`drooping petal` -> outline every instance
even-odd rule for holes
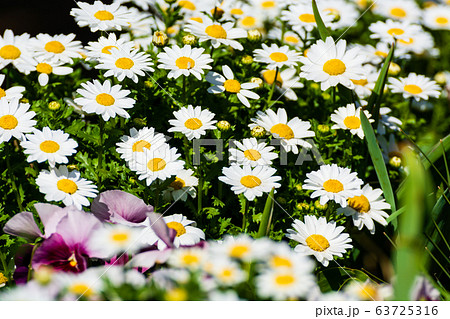
[[[157,236],[169,247],[173,247],[174,245],[173,243],[176,235],[176,231],[174,229],[168,228],[166,223],[162,217],[162,215],[157,213],[150,213],[148,214],[147,214],[149,218],[150,226]]]
[[[35,203],[34,206],[39,216],[44,227],[44,233],[46,238],[50,237],[56,230],[57,225],[63,217],[67,214],[68,210],[55,205],[44,203]]]
[[[6,224],[3,229],[4,232],[8,234],[20,237],[33,241],[39,237],[43,237],[43,235],[36,223],[31,212],[21,212],[21,213],[14,215]]]

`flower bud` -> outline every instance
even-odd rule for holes
[[[297,209],[301,211],[309,211],[310,209],[310,205],[306,203],[298,203],[296,206]]]
[[[266,130],[261,126],[255,126],[251,131],[251,133],[252,137],[259,138],[261,138],[265,136],[266,134]]]
[[[302,191],[303,190],[302,185],[303,184],[296,184],[295,187],[297,191]]]
[[[330,127],[328,125],[324,124],[319,124],[317,128],[319,132],[324,134],[329,132],[330,131]]]
[[[227,131],[231,128],[231,124],[227,121],[226,120],[222,120],[217,123],[217,126],[220,131]]]
[[[253,63],[253,57],[249,55],[245,55],[241,58],[241,62],[245,65],[249,65]]]
[[[395,76],[396,75],[400,73],[401,69],[399,65],[394,62],[390,62],[389,68],[388,70],[388,74],[391,75]]]
[[[178,0],[163,0],[168,4],[172,4],[176,2]]]
[[[48,104],[48,108],[51,110],[58,110],[61,106],[59,102],[57,101],[53,101]]]
[[[256,29],[253,29],[248,31],[248,40],[252,42],[257,42],[261,41],[262,36],[260,31]]]
[[[250,80],[251,83],[254,83],[258,85],[259,86],[255,89],[259,89],[263,87],[263,80],[260,78],[256,77],[252,77]]]
[[[153,35],[152,41],[155,46],[161,47],[165,46],[168,42],[169,39],[166,33],[161,31],[155,31]]]
[[[394,157],[390,158],[389,163],[392,167],[399,168],[401,166],[402,162],[401,158],[397,156],[392,156]]]
[[[435,74],[434,79],[437,83],[442,85],[447,83],[447,78],[444,72],[439,72]]]
[[[75,164],[70,164],[66,166],[68,167],[67,168],[70,170],[78,170],[78,166]]]
[[[325,210],[328,206],[327,204],[323,205],[321,205],[319,200],[318,200],[316,201],[315,201],[314,205],[317,209],[321,210]]]
[[[29,100],[26,98],[21,98],[20,101],[20,103],[29,103]]]
[[[186,34],[182,39],[183,44],[188,45],[189,45],[193,46],[197,44],[197,39],[194,35],[190,34]]]

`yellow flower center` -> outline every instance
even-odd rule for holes
[[[57,152],[60,148],[60,147],[58,143],[51,140],[46,140],[40,144],[40,150],[46,153],[53,153]]]
[[[184,180],[178,177],[174,178],[176,179],[169,185],[175,190],[179,190],[182,189],[186,185]]]
[[[243,26],[250,27],[255,25],[256,21],[256,19],[255,18],[251,16],[248,16],[246,17],[242,19],[241,18],[241,23]]]
[[[191,1],[187,1],[183,0],[181,1],[179,1],[178,5],[184,8],[185,9],[194,11],[195,9],[196,11],[196,7]]]
[[[365,86],[367,83],[368,85],[368,83],[367,79],[355,80],[351,79],[352,82],[356,85]]]
[[[339,10],[338,10],[335,8],[326,8],[328,9],[324,9],[324,11],[329,12],[332,16],[333,14],[334,20],[335,21],[339,21],[340,19],[340,14]]]
[[[239,8],[234,8],[230,10],[230,14],[235,15],[240,15],[244,14],[243,10]]]
[[[4,129],[5,130],[11,130],[17,127],[18,123],[18,121],[16,117],[12,115],[5,115],[1,117],[0,118],[0,127]]]
[[[199,259],[197,255],[189,254],[184,254],[182,258],[182,262],[186,265],[195,265],[199,263]]]
[[[315,18],[313,14],[302,14],[299,16],[299,20],[306,23],[314,23],[316,22]]]
[[[175,230],[176,232],[176,237],[178,237],[186,233],[186,229],[185,228],[181,223],[172,221],[172,222],[167,223],[167,227]]]
[[[195,21],[197,22],[202,23],[203,23],[203,19],[200,17],[193,17],[189,19]]]
[[[360,213],[367,213],[370,209],[370,203],[368,199],[363,195],[359,196],[356,196],[352,198],[348,199],[348,205],[352,208]]]
[[[375,299],[377,295],[377,291],[375,286],[371,284],[365,284],[359,289],[358,293],[359,297],[363,300],[371,300]]]
[[[393,8],[390,10],[390,14],[395,17],[402,18],[406,17],[407,13],[401,8]]]
[[[435,19],[436,23],[444,25],[448,24],[449,20],[445,17],[438,17]]]
[[[191,118],[187,120],[184,125],[185,125],[185,127],[191,130],[196,130],[200,128],[203,124],[201,120],[197,118]]]
[[[36,67],[37,72],[47,74],[51,74],[53,69],[52,66],[47,63],[38,63]]]
[[[335,76],[343,74],[346,70],[346,66],[345,65],[341,60],[337,59],[329,59],[323,66],[323,71],[332,76]]]
[[[183,69],[191,69],[195,67],[195,62],[192,58],[186,57],[181,57],[177,59],[175,63],[178,68]]]
[[[281,286],[285,286],[292,285],[295,281],[295,277],[291,275],[278,275],[275,277],[275,281],[277,285]]]
[[[280,52],[275,52],[271,54],[270,54],[269,58],[274,61],[277,62],[284,62],[288,60],[288,56],[284,53]]]
[[[262,183],[260,179],[257,177],[253,175],[247,175],[243,177],[242,177],[240,181],[240,182],[244,187],[249,188],[253,188],[258,186]]]
[[[263,72],[263,77],[266,82],[270,85],[272,85],[275,79],[276,70],[267,70]],[[276,83],[280,88],[282,85],[283,81],[280,75],[280,72],[278,72],[276,82],[278,83]]]
[[[96,96],[96,102],[101,105],[106,106],[110,106],[114,104],[115,102],[115,101],[114,97],[109,94],[105,93],[101,93]]]
[[[57,187],[59,190],[68,194],[74,194],[78,189],[78,188],[77,184],[73,181],[69,179],[60,179],[57,183]]]
[[[205,29],[205,33],[211,37],[221,39],[226,39],[227,37],[227,33],[224,28],[220,25],[210,25]]]
[[[147,164],[148,169],[152,171],[153,172],[162,170],[165,168],[166,164],[165,160],[161,158],[154,158],[150,160],[149,160]]]
[[[227,92],[234,93],[239,93],[241,88],[239,81],[233,79],[229,79],[224,82],[224,87]]]
[[[82,295],[88,297],[90,297],[93,293],[89,286],[83,283],[76,283],[72,285],[71,285],[69,289],[69,292],[76,295]]]
[[[386,58],[388,54],[388,53],[381,51],[377,51],[379,50],[375,51],[375,55],[376,55]]]
[[[237,244],[233,246],[229,253],[230,257],[237,258],[241,258],[246,254],[249,252],[249,247],[245,245],[239,244]]]
[[[339,181],[335,179],[330,179],[326,181],[325,181],[323,185],[325,191],[333,193],[338,193],[344,190],[343,184]]]
[[[418,86],[413,84],[409,84],[404,86],[404,90],[412,94],[419,94],[423,92],[423,90]]]
[[[104,10],[99,10],[101,11],[97,11],[93,16],[99,20],[103,21],[112,20],[114,19],[114,15],[108,11]]]
[[[401,44],[409,45],[413,43],[414,41],[414,39],[413,38],[409,38],[408,40],[399,39],[398,42],[403,43]]]
[[[288,125],[280,123],[273,126],[270,131],[271,133],[279,135],[280,137],[288,140],[294,138],[294,132]]]
[[[135,142],[132,147],[132,151],[135,152],[143,152],[143,148],[146,148],[150,150],[151,146],[152,145],[148,142],[144,140],[140,140],[136,142]]]
[[[261,6],[264,8],[271,8],[275,7],[275,1],[265,1],[261,3]]]
[[[286,258],[279,256],[273,256],[271,259],[271,263],[273,267],[292,267],[292,264],[290,260]]]
[[[344,125],[349,129],[356,129],[360,128],[361,122],[359,118],[355,116],[347,116],[344,120]]]
[[[12,45],[4,45],[0,50],[0,57],[4,58],[2,59],[14,60],[20,57],[21,53],[21,52],[16,46]]]
[[[244,155],[248,160],[255,161],[259,160],[261,157],[261,155],[259,151],[253,149],[249,149],[244,151]]]
[[[393,36],[400,35],[402,35],[404,32],[405,31],[399,28],[392,28],[387,31],[388,33],[389,34]]]
[[[72,267],[76,267],[78,265],[77,261],[75,257],[75,254],[72,254],[70,258],[68,259],[70,267],[71,266]]]
[[[105,46],[101,51],[102,53],[111,55],[110,49],[111,50],[113,48],[118,48],[115,46],[111,45],[109,46]]]
[[[284,38],[286,42],[298,44],[296,43],[299,43],[299,39],[297,37],[293,36],[285,36],[285,38]]]
[[[4,275],[4,274],[0,272],[0,285],[5,284],[8,280]]]
[[[0,89],[0,99],[6,96],[6,92],[1,88]]]
[[[186,290],[182,288],[175,288],[168,290],[165,295],[165,300],[168,301],[186,301],[188,298],[188,294]]]
[[[222,279],[226,279],[232,277],[233,275],[233,270],[230,268],[224,268],[218,276],[219,277]]]
[[[315,251],[320,252],[324,251],[331,246],[330,245],[329,241],[323,236],[318,234],[313,234],[306,238],[306,243],[308,247]]]
[[[121,244],[125,242],[129,239],[129,234],[124,232],[115,232],[111,237],[112,241],[116,242]]]
[[[117,59],[117,60],[115,63],[116,67],[120,68],[121,69],[131,69],[134,65],[134,61],[129,58],[122,57],[122,58]]]
[[[57,41],[51,41],[47,43],[46,44],[44,48],[47,52],[56,53],[54,54],[59,54],[65,51],[65,47],[64,46],[61,42]]]

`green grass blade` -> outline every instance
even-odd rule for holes
[[[266,236],[269,232],[272,219],[274,203],[274,189],[273,187],[267,198],[264,209],[259,229],[256,238],[260,238]]]
[[[432,147],[430,151],[426,154],[426,158],[423,159],[423,164],[426,170],[430,167],[432,163],[436,162],[442,155],[442,153],[441,149],[443,148],[445,152],[449,151],[450,147],[450,135],[447,135],[445,138],[440,140],[436,145]]]
[[[393,59],[395,47],[395,43],[393,43],[390,50],[388,55],[381,70],[374,88],[370,97],[368,101],[367,109],[372,115],[375,120],[374,127],[377,127],[379,118],[379,112],[380,104],[384,89],[389,68],[390,63]]]
[[[448,250],[450,251],[450,246],[444,235],[434,219],[433,217],[433,222],[436,228],[436,229],[444,242]]]
[[[315,0],[313,0],[312,3],[312,5],[314,16],[317,26],[319,34],[322,40],[325,41],[327,37],[330,37],[331,35],[329,31],[326,27],[321,17]]]
[[[389,177],[381,151],[377,143],[376,137],[372,127],[363,111],[361,109],[360,115],[361,119],[361,123],[367,143],[368,148],[375,170],[386,200],[391,206],[392,214],[396,213],[396,208],[394,195],[390,181]],[[391,222],[396,226],[396,220],[392,218]]]
[[[447,177],[447,185],[450,184],[450,173],[447,161],[446,151],[443,142],[442,138],[439,142],[439,143],[441,146],[442,150],[442,154],[444,161]]]
[[[406,210],[399,218],[398,236],[396,240],[397,250],[395,251],[394,262],[395,272],[397,276],[394,286],[394,296],[395,300],[409,300],[411,288],[416,277],[419,273],[424,261],[423,247],[426,246],[423,240],[423,221],[426,208],[426,197],[429,192],[429,178],[420,161],[416,155],[411,151],[406,151],[404,154],[409,173],[405,183],[405,190],[399,196],[400,203]]]
[[[443,266],[431,252],[426,246],[425,249],[436,263],[442,270],[447,276],[449,279],[450,277],[450,275],[447,270]]]
[[[404,207],[402,207],[400,208],[390,215],[386,220],[388,223],[392,222],[392,221],[397,219],[397,217],[406,211],[406,208]]]

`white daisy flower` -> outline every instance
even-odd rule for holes
[[[0,74],[0,96],[0,100],[4,99],[8,101],[10,101],[14,99],[21,99],[23,95],[22,92],[26,91],[26,88],[22,86],[16,86],[6,89],[6,90],[1,88],[1,86],[3,83],[6,77],[4,74]]]
[[[362,64],[364,61],[365,57],[359,53],[359,48],[355,47],[346,52],[346,40],[339,40],[336,45],[332,37],[328,37],[325,41],[319,40],[309,48],[308,53],[306,57],[300,57],[302,64],[300,77],[317,82],[321,82],[321,89],[325,90],[331,87],[337,86],[339,83],[351,89],[355,87],[351,80],[360,80],[363,76]]]
[[[360,14],[353,3],[350,3],[343,0],[322,0],[317,2],[318,9],[322,12],[325,12],[333,16],[333,20],[326,24],[326,26],[330,26],[332,30],[334,30],[347,27],[351,27],[358,19]]]
[[[260,197],[265,193],[269,193],[274,188],[278,188],[282,185],[276,182],[281,180],[281,176],[274,176],[276,169],[268,166],[257,166],[253,168],[248,165],[241,167],[237,165],[233,165],[230,167],[224,167],[221,172],[225,175],[219,177],[219,180],[232,186],[231,189],[235,194],[243,194],[248,200],[253,201],[256,197]]]
[[[129,118],[130,116],[125,110],[133,107],[136,101],[132,98],[127,97],[131,92],[128,90],[122,90],[122,86],[118,84],[111,87],[111,82],[107,79],[102,85],[97,79],[92,82],[81,83],[82,88],[78,89],[77,93],[83,97],[76,98],[74,102],[82,106],[82,110],[87,113],[95,113],[102,116],[103,120],[107,122],[110,118],[114,118],[118,115],[125,118]]]
[[[8,29],[4,31],[3,37],[0,34],[0,70],[11,64],[20,72],[28,75],[33,68],[31,64],[33,61],[32,52],[30,49],[30,36],[27,32],[19,36],[15,36],[11,30]]]
[[[192,270],[198,270],[207,259],[206,250],[198,247],[190,247],[188,248],[182,248],[174,250],[170,256],[168,262],[172,267],[179,268],[186,268]]]
[[[92,60],[96,60],[100,58],[104,54],[112,55],[111,54],[110,50],[113,48],[120,49],[126,51],[131,51],[134,47],[134,43],[126,40],[127,39],[121,38],[117,39],[117,37],[114,33],[110,33],[107,38],[103,36],[99,38],[97,42],[89,42],[87,48],[86,46],[88,59]]]
[[[136,165],[135,170],[139,176],[139,180],[146,180],[147,187],[157,179],[164,180],[178,173],[184,166],[184,161],[177,159],[181,156],[177,152],[177,148],[171,148],[168,144],[164,144],[156,149],[151,148],[150,150],[143,146],[143,152],[136,152]]]
[[[40,192],[44,194],[47,201],[62,201],[67,206],[74,205],[81,210],[83,206],[89,206],[90,204],[88,197],[95,198],[98,192],[97,187],[92,182],[82,178],[79,171],[74,170],[69,172],[65,165],[60,165],[58,168],[54,166],[50,171],[46,170],[41,171],[36,179],[36,183],[39,187]]]
[[[180,132],[184,134],[190,140],[197,138],[197,139],[206,134],[206,130],[215,130],[217,126],[213,125],[218,121],[213,120],[215,114],[207,110],[202,110],[200,106],[194,108],[191,104],[187,107],[182,107],[180,110],[173,113],[176,119],[169,120],[170,125],[172,126],[167,132]]]
[[[285,242],[273,242],[272,246],[265,256],[265,261],[271,270],[288,270],[295,271],[300,270],[303,272],[311,272],[315,267],[315,263],[309,258],[303,255],[297,253]]]
[[[120,5],[119,3],[114,3],[110,5],[104,4],[100,1],[95,1],[92,5],[85,2],[77,2],[78,8],[73,8],[70,13],[70,15],[74,16],[77,23],[80,27],[89,26],[92,32],[101,31],[117,30],[121,31],[123,27],[127,27],[129,23],[134,19],[128,8]]]
[[[263,20],[270,19],[274,19],[278,16],[279,16],[281,8],[284,6],[284,1],[264,0],[250,0],[249,3],[253,10],[255,11],[265,19]]]
[[[213,47],[216,48],[221,44],[232,47],[237,50],[243,50],[243,45],[234,39],[247,38],[247,32],[243,29],[237,28],[233,28],[234,22],[228,22],[222,25],[222,24],[215,22],[206,16],[201,23],[193,20],[189,20],[185,31],[190,32],[199,38],[199,43],[210,40]]]
[[[365,56],[365,62],[370,63],[374,65],[378,65],[385,61],[385,59],[388,55],[390,50],[390,46],[388,43],[379,41],[375,47],[370,45],[354,45],[360,48],[360,53]],[[406,58],[405,51],[403,48],[396,47],[395,54],[395,58]]]
[[[397,39],[396,53],[396,57],[400,56],[397,53],[398,52],[412,52],[418,55],[425,54],[423,53],[433,54],[434,48],[434,40],[432,35],[424,31],[423,32],[408,35],[408,37],[403,39]]]
[[[178,172],[175,179],[168,187],[168,189],[163,191],[163,196],[169,200],[173,199],[175,201],[181,200],[186,201],[189,194],[192,198],[196,198],[196,191],[195,187],[198,186],[198,179],[193,175],[194,171],[190,169],[183,169]]]
[[[29,111],[30,107],[29,103],[19,103],[19,100],[16,98],[9,101],[4,98],[0,98],[0,143],[7,142],[13,137],[21,141],[24,140],[24,133],[32,133],[34,125],[36,125],[37,121],[31,119],[37,114],[33,111]]]
[[[106,224],[95,231],[89,240],[89,246],[90,248],[100,252],[104,258],[110,258],[118,255],[122,253],[132,254],[140,249],[144,245],[140,239],[141,235],[145,228],[140,227],[132,227],[120,224]]]
[[[337,213],[352,217],[354,226],[361,230],[365,225],[372,235],[375,233],[375,227],[374,220],[384,226],[388,224],[385,219],[390,216],[383,210],[391,209],[390,204],[386,203],[382,196],[383,192],[381,189],[374,189],[367,183],[362,189],[362,194],[348,199],[348,205],[344,208],[338,208]]]
[[[450,30],[450,6],[439,5],[433,6],[423,9],[423,24],[427,27],[434,30]]]
[[[354,90],[356,94],[357,94],[359,98],[365,98],[371,95],[372,91],[374,88],[379,75],[378,73],[378,69],[370,64],[367,64],[363,66],[364,73],[364,77],[363,78],[358,80],[352,79],[350,80],[353,82],[354,86]]]
[[[255,278],[258,295],[264,298],[272,298],[276,300],[285,300],[295,298],[300,298],[307,299],[307,297],[310,293],[312,289],[316,287],[315,278],[312,273],[313,268],[303,267],[299,269],[269,269],[264,271]]]
[[[76,152],[77,142],[68,136],[70,135],[61,130],[52,130],[48,127],[44,127],[42,131],[35,129],[32,134],[26,134],[26,141],[22,141],[21,145],[24,149],[24,153],[28,155],[27,161],[30,162],[36,161],[40,163],[48,161],[50,166],[54,167],[56,163],[68,163],[67,156],[70,156]]]
[[[357,173],[347,168],[338,167],[335,163],[331,165],[321,165],[319,170],[311,172],[306,174],[307,178],[304,182],[303,189],[314,190],[314,192],[309,196],[312,198],[320,197],[320,204],[325,205],[330,199],[340,204],[343,208],[347,206],[347,199],[352,197],[361,195],[361,186],[364,182],[357,177]]]
[[[314,257],[326,267],[329,265],[329,261],[332,261],[334,256],[342,257],[346,250],[354,247],[349,243],[352,241],[348,234],[342,232],[345,228],[342,226],[336,226],[336,222],[332,221],[328,223],[324,217],[317,218],[316,216],[310,215],[306,215],[304,218],[304,223],[297,219],[293,222],[292,227],[295,229],[288,229],[287,237],[299,243],[295,248],[296,252],[306,255],[314,255]]]
[[[207,90],[209,93],[218,94],[225,92],[232,94],[236,94],[239,100],[243,104],[247,107],[250,107],[250,104],[247,98],[254,99],[258,99],[261,97],[259,95],[249,90],[256,88],[258,85],[254,83],[249,82],[245,83],[241,83],[233,77],[234,75],[230,67],[226,65],[222,65],[222,69],[224,76],[218,73],[214,72],[210,72],[207,74],[205,79],[210,83],[214,85]]]
[[[239,16],[236,23],[238,27],[247,30],[258,29],[262,29],[264,25],[264,17],[261,15],[251,7],[249,7],[243,14]]]
[[[181,75],[188,76],[191,74],[195,76],[199,80],[201,80],[204,68],[210,70],[212,67],[208,64],[214,61],[209,54],[201,54],[206,50],[203,48],[193,48],[189,45],[186,45],[182,48],[174,44],[171,48],[167,47],[164,47],[164,52],[159,53],[157,57],[160,63],[158,68],[171,70],[170,71],[167,78],[177,78]]]
[[[394,21],[389,19],[385,21],[387,22],[379,21],[372,23],[369,27],[369,29],[372,33],[369,38],[375,39],[379,39],[385,42],[391,42],[399,39],[407,41],[412,35],[423,32],[420,26],[412,24],[406,21]]]
[[[74,70],[70,67],[62,66],[64,64],[61,62],[54,62],[49,60],[45,60],[41,57],[36,59],[32,64],[34,68],[33,71],[35,71],[39,74],[38,81],[41,86],[46,86],[48,83],[50,74],[61,75],[59,76],[71,74]]]
[[[255,240],[248,235],[242,233],[236,236],[226,235],[222,241],[210,242],[208,249],[213,259],[221,257],[225,257],[243,261],[246,262],[254,260],[265,259],[272,246],[272,242],[270,240],[262,239]]]
[[[257,62],[266,63],[268,64],[267,68],[270,69],[280,68],[284,66],[293,67],[297,65],[300,60],[300,53],[293,50],[290,50],[288,46],[279,47],[275,44],[272,44],[270,47],[263,43],[262,44],[262,49],[258,49],[254,50],[255,60]]]
[[[429,97],[437,98],[441,95],[440,88],[436,82],[428,78],[423,75],[419,75],[415,73],[409,73],[407,78],[402,78],[398,79],[394,78],[389,78],[388,86],[392,93],[402,93],[405,99],[412,97],[417,101],[421,99],[428,100]]]
[[[164,134],[155,132],[154,127],[144,127],[138,131],[134,128],[130,128],[130,136],[125,135],[120,138],[122,142],[116,143],[117,147],[116,151],[120,154],[121,158],[125,160],[129,166],[131,170],[136,170],[136,154],[144,152],[144,148],[152,151],[164,145],[166,140],[165,139]]]
[[[351,134],[355,135],[356,133],[362,140],[364,137],[364,132],[362,128],[361,123],[360,115],[361,107],[355,109],[355,105],[352,103],[345,106],[346,107],[341,107],[336,110],[331,116],[331,120],[335,123],[330,129],[339,129],[350,130]],[[370,122],[374,122],[374,120],[370,119],[371,115],[367,110],[364,110],[364,113]]]
[[[296,101],[298,98],[296,94],[293,89],[303,88],[304,84],[300,82],[300,78],[297,74],[297,70],[294,68],[289,68],[278,72],[276,83],[276,88],[285,98],[289,100]],[[276,70],[264,70],[262,73],[263,78],[267,84],[272,85],[275,79]]]
[[[305,40],[307,35],[305,29],[300,32],[301,37],[295,32],[287,30],[284,34],[280,28],[272,28],[269,32],[267,36],[269,39],[278,40],[282,39],[282,43],[292,46],[299,50],[303,48],[304,44],[302,38]]]
[[[391,285],[387,284],[378,284],[368,279],[364,282],[353,280],[348,283],[343,290],[345,293],[356,299],[360,301],[382,301],[389,300],[393,294],[393,290]]]
[[[104,286],[104,281],[100,279],[104,271],[103,267],[92,267],[80,273],[59,272],[55,274],[52,283],[57,287],[60,292],[64,292],[64,300],[76,300],[81,297],[90,300],[98,299]]]
[[[184,216],[180,214],[176,214],[168,216],[162,217],[166,223],[167,227],[172,229],[176,231],[176,233],[173,244],[177,248],[181,246],[192,246],[196,244],[205,239],[205,235],[203,231],[196,227],[196,222],[189,220]],[[163,250],[167,248],[166,244],[150,229],[147,230],[142,237],[142,241],[149,245],[152,245],[156,244],[159,250]]]
[[[411,0],[382,0],[376,2],[373,7],[373,12],[380,15],[384,17],[402,21],[418,21],[421,15],[421,10],[415,2]]]
[[[310,3],[297,3],[299,4],[289,6],[288,10],[283,10],[281,13],[281,19],[291,25],[293,30],[298,32],[302,32],[305,30],[309,32],[316,28],[317,26],[312,7]],[[332,20],[334,19],[334,15],[329,11],[320,10],[320,15],[325,25],[329,25]]]
[[[234,141],[235,148],[229,148],[230,157],[230,161],[236,164],[241,165],[249,165],[253,167],[263,165],[272,165],[272,160],[278,158],[278,154],[273,152],[274,148],[273,146],[268,146],[266,142],[258,143],[256,138],[252,137],[252,138],[243,139],[242,142]]]
[[[81,58],[80,51],[82,50],[82,46],[80,41],[74,41],[76,35],[72,33],[67,35],[62,34],[53,36],[46,34],[39,33],[36,38],[31,40],[31,45],[34,51],[35,51],[34,56],[36,58],[40,58],[43,60],[41,61],[57,63],[59,62],[72,64],[74,58]]]
[[[307,121],[303,121],[296,117],[288,121],[286,110],[282,108],[278,108],[277,113],[269,109],[264,113],[260,111],[257,112],[257,117],[251,119],[254,123],[249,125],[251,129],[257,126],[261,126],[270,134],[275,138],[281,139],[281,144],[287,153],[291,151],[295,154],[298,154],[298,145],[306,148],[310,148],[313,146],[303,139],[306,138],[315,136],[314,132],[309,130],[312,125]]]
[[[104,76],[107,77],[112,76],[116,77],[119,81],[123,81],[125,77],[132,79],[136,84],[138,81],[138,76],[144,76],[146,71],[154,72],[154,69],[150,66],[154,64],[150,61],[150,56],[142,52],[138,52],[138,50],[129,51],[121,49],[112,48],[108,51],[112,54],[104,54],[99,59],[99,64],[94,67],[97,69],[102,69],[107,70]]]
[[[247,279],[247,275],[236,262],[229,259],[223,257],[219,257],[208,261],[208,271],[221,286],[232,286],[244,281]]]

